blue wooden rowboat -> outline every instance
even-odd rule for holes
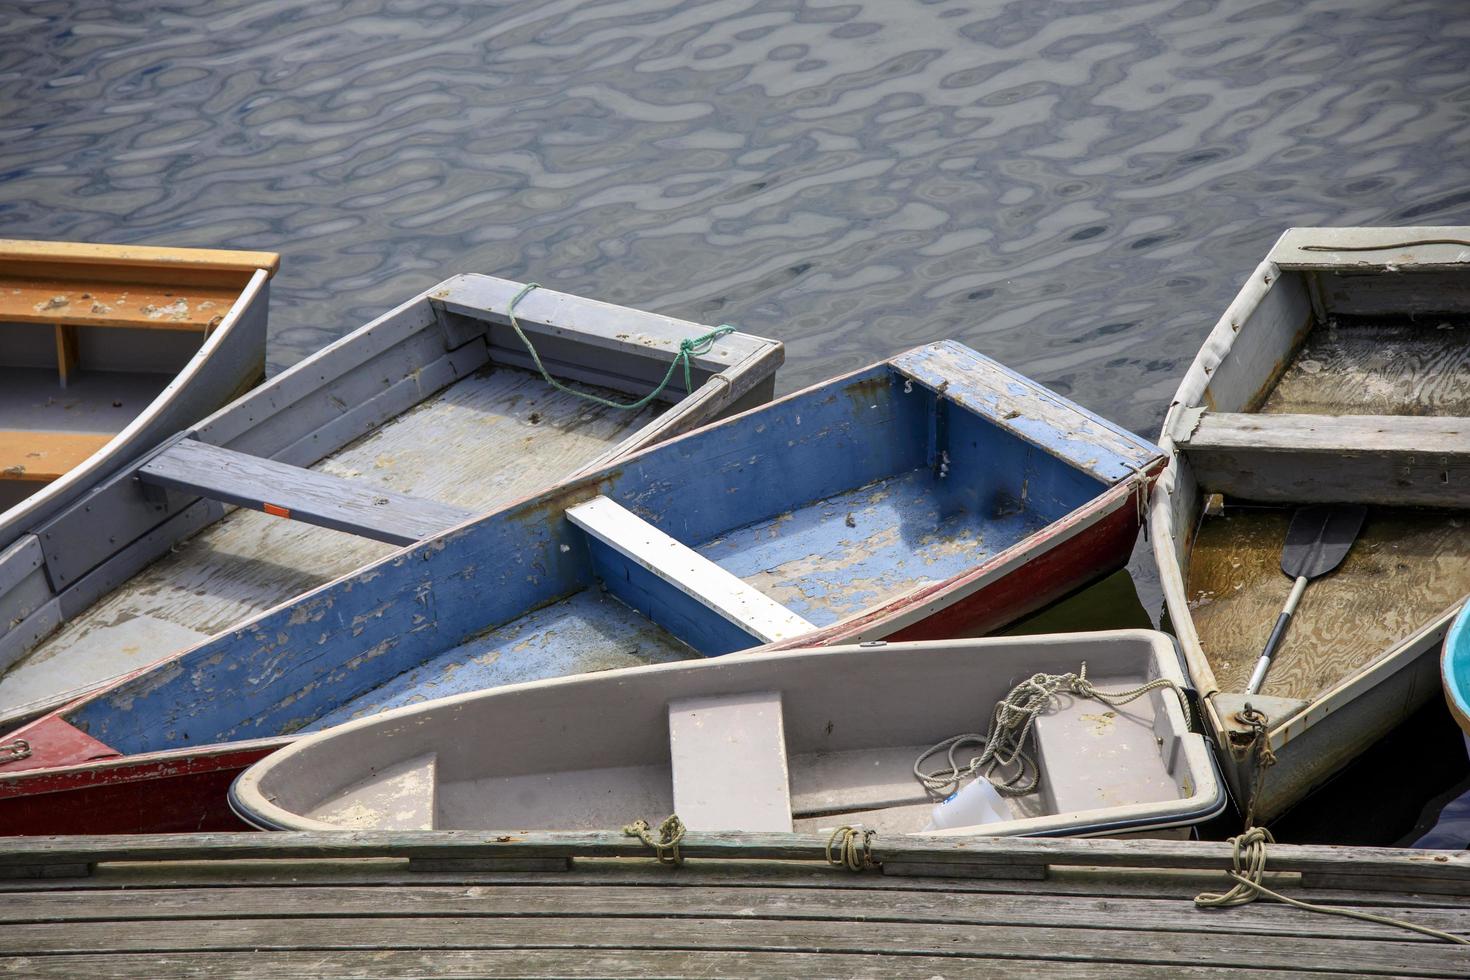
[[[1126,562],[1139,525],[1143,500],[1163,461],[1159,449],[959,344],[948,342],[923,347],[688,434],[406,548],[89,696],[16,732],[29,754],[0,766],[0,826],[9,832],[137,831],[232,826],[224,794],[235,772],[299,734],[421,700],[538,678],[751,649],[972,635],[1004,625]]]
[[[134,671],[411,544],[569,477],[594,471],[665,438],[769,400],[784,350],[779,342],[481,275],[454,276],[383,314],[197,423],[200,411],[150,421],[148,440],[127,439],[127,451],[63,499],[52,496],[44,514],[30,509],[13,542],[0,515],[0,728],[5,733]],[[254,309],[258,362],[264,359],[263,293]],[[212,373],[215,393],[217,405],[235,387]]]

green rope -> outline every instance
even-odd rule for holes
[[[509,304],[507,315],[511,325],[531,356],[536,367],[544,380],[555,389],[609,408],[624,410],[638,410],[649,404],[662,393],[672,379],[676,367],[682,364],[686,394],[692,392],[691,358],[709,352],[715,341],[735,331],[734,326],[722,325],[707,334],[682,340],[678,352],[670,363],[665,376],[655,389],[639,400],[626,404],[606,399],[591,393],[570,388],[553,378],[544,367],[536,350],[516,319],[515,310],[519,302],[531,291],[541,287],[535,282],[525,285]]]

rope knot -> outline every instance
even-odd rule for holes
[[[846,825],[836,829],[830,837],[825,849],[826,859],[833,866],[846,868],[854,872],[881,867],[881,863],[875,860],[872,853],[871,842],[876,835],[876,831],[869,829],[860,830]]]
[[[686,828],[681,819],[676,814],[672,814],[657,826],[658,840],[653,839],[652,830],[646,820],[640,818],[622,828],[623,833],[628,836],[636,837],[653,850],[659,863],[674,866],[682,865],[683,859],[678,847],[685,834]]]

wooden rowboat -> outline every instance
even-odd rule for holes
[[[257,383],[264,372],[269,280],[279,265],[275,253],[54,242],[0,240],[0,553],[166,437],[204,417]],[[17,610],[0,600],[0,618],[11,620]]]
[[[973,635],[1002,626],[1124,564],[1141,521],[1140,505],[1164,458],[1153,446],[960,345],[947,342],[920,348],[669,441],[402,550],[18,730],[26,755],[0,766],[0,828],[12,833],[233,827],[224,792],[239,769],[305,732],[419,700],[545,677],[758,648]]]
[[[0,560],[0,692],[0,732],[29,719],[424,537],[550,484],[770,397],[784,348],[777,342],[731,331],[691,350],[685,374],[680,344],[711,331],[701,325],[536,288],[525,294],[517,307],[518,323],[561,390],[544,381],[506,315],[522,284],[469,274],[450,279],[342,338],[147,455],[140,455],[20,537]],[[633,411],[587,401],[563,389],[569,384],[609,400],[630,404],[668,377],[657,398]]]
[[[245,821],[269,830],[615,830],[636,818],[676,813],[691,831],[817,832],[855,824],[882,834],[929,832],[938,835],[1089,835],[1158,831],[1192,825],[1222,812],[1229,801],[1209,745],[1189,728],[1185,705],[1168,685],[1186,683],[1173,640],[1150,630],[1012,638],[869,644],[640,667],[515,685],[406,707],[309,735],[249,768],[231,788],[230,804]],[[1101,691],[1126,691],[1165,681],[1133,702],[1114,706],[1070,693],[1049,697],[1024,748],[1033,765],[999,767],[996,779],[1012,778],[1017,791],[988,822],[927,830],[936,805],[954,784],[933,790],[914,775],[949,766],[945,751],[928,751],[960,733],[987,733],[994,706],[1034,674],[1063,675],[1080,671]],[[962,765],[984,746],[966,743],[958,754]]]
[[[1169,614],[1222,750],[1227,775],[1243,807],[1254,793],[1262,730],[1276,759],[1254,801],[1257,821],[1274,819],[1437,692],[1435,655],[1470,582],[1470,228],[1391,228],[1292,229],[1275,245],[1208,337],[1170,406],[1160,441],[1173,456],[1151,504],[1152,541]],[[1294,504],[1355,503],[1370,505],[1361,534],[1339,569],[1308,587],[1259,694],[1247,696],[1244,688],[1291,585],[1278,566]]]

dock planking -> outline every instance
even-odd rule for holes
[[[38,857],[126,859],[79,877],[0,881],[8,922],[0,937],[0,970],[32,977],[216,977],[783,976],[934,976],[979,975],[1098,977],[1381,976],[1458,977],[1470,967],[1470,950],[1387,926],[1264,903],[1222,910],[1195,910],[1192,895],[1223,888],[1228,847],[1219,844],[1157,841],[993,840],[966,843],[956,849],[1043,871],[1042,879],[959,878],[848,872],[810,861],[770,860],[770,855],[821,859],[813,835],[690,835],[687,864],[673,870],[637,854],[642,844],[610,835],[575,846],[569,871],[455,870],[451,863],[469,850],[545,856],[574,835],[521,835],[509,842],[475,842],[467,834],[330,834],[206,835],[125,839],[51,838],[9,843],[0,853],[0,870]],[[1464,861],[1435,853],[1281,846],[1271,850],[1269,884],[1293,897],[1393,916],[1460,935],[1470,935],[1470,912],[1462,898],[1404,888],[1408,880],[1467,882]],[[1350,865],[1362,869],[1370,883],[1331,889],[1303,883],[1302,874]],[[930,841],[877,841],[880,857],[936,856],[943,848]],[[692,855],[735,848],[743,842],[748,858],[702,859]],[[444,860],[421,872],[394,858],[411,854],[426,868],[431,854]]]

